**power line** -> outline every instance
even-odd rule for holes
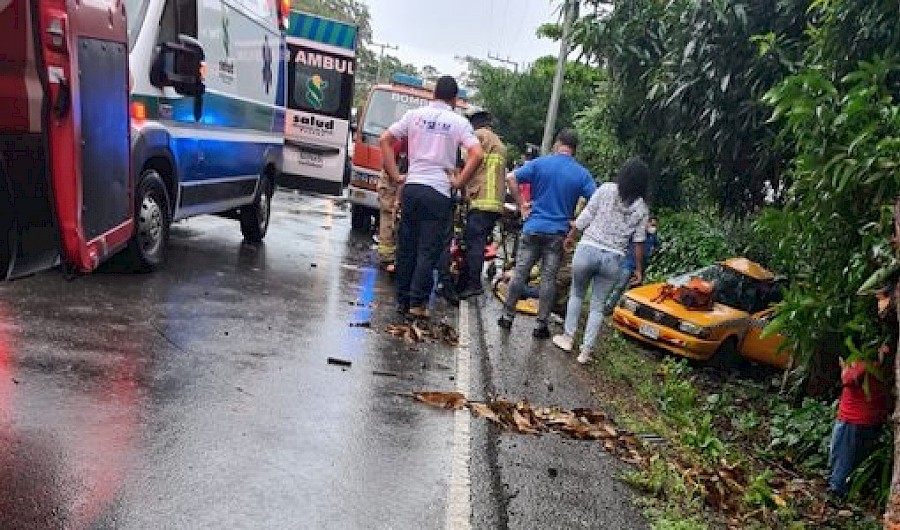
[[[500,57],[496,55],[494,55],[489,52],[487,56],[488,58],[499,62],[508,64],[512,65],[516,74],[518,73],[519,66],[518,62],[510,60],[509,55],[505,58]]]
[[[380,54],[376,72],[375,80],[375,84],[379,83],[380,78],[381,70],[384,57],[384,53],[385,49],[398,50],[398,46],[393,45],[386,43],[378,43],[372,42],[371,45],[380,48]]]

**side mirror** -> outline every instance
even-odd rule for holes
[[[151,84],[159,88],[170,86],[180,95],[199,97],[204,93],[205,89],[203,82],[203,64],[205,57],[202,47],[198,41],[185,35],[179,35],[179,42],[167,42],[160,45],[151,68],[150,77]]]
[[[358,113],[356,108],[353,108],[351,112],[349,123],[349,127],[351,132],[355,134],[358,129]]]

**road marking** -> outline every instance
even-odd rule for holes
[[[469,411],[464,408],[454,413],[454,430],[451,453],[451,473],[446,524],[447,530],[467,530],[471,528],[470,518],[471,514],[470,450],[470,425],[471,417]],[[468,303],[464,301],[460,306],[458,326],[459,338],[456,360],[456,390],[468,397],[470,381],[470,343]]]

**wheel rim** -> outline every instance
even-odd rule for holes
[[[152,255],[157,253],[162,243],[163,223],[163,215],[162,208],[158,199],[151,191],[145,194],[141,200],[140,209],[138,217],[137,236],[139,246],[143,255]]]
[[[269,207],[270,209],[268,190],[264,185],[260,191],[258,213],[258,224],[261,232],[266,231],[269,220]]]

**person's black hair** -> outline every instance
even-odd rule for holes
[[[568,128],[564,129],[560,130],[556,137],[556,142],[569,148],[570,148],[573,154],[577,151],[578,139],[577,134],[574,129]]]
[[[434,95],[436,99],[446,102],[452,102],[458,95],[458,86],[456,80],[451,76],[441,76],[438,80],[435,86]]]
[[[646,163],[638,157],[635,157],[626,162],[620,169],[615,178],[620,198],[624,204],[630,205],[638,199],[646,197],[649,179],[649,169]]]

